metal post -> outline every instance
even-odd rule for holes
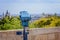
[[[26,29],[24,26],[23,33],[23,40],[28,40]]]

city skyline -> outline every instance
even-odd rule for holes
[[[60,0],[0,0],[0,13],[6,12],[7,9],[11,14],[19,14],[20,11],[24,11],[24,10],[29,12],[30,14],[39,13],[44,13],[42,12],[47,13],[60,13]]]

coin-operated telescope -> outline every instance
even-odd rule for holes
[[[29,34],[28,30],[28,26],[30,18],[31,20],[31,15],[28,15],[30,14],[26,11],[21,11],[20,14],[20,18],[22,23],[23,29],[24,27],[23,34],[23,38],[24,36],[23,40],[28,40],[27,37],[28,32]]]
[[[21,26],[28,27],[28,23],[31,18],[31,14],[30,16],[27,11],[21,11],[20,13],[20,17],[22,24],[23,25]]]

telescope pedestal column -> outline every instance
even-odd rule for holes
[[[28,31],[27,27],[24,27],[23,32],[23,40],[28,40],[28,32],[27,29]]]

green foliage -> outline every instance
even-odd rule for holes
[[[60,22],[59,20],[56,24],[56,26],[60,26]]]
[[[5,23],[3,27],[1,27],[1,30],[5,30],[12,29],[12,25],[8,23]]]
[[[22,27],[21,22],[19,16],[11,16],[10,18],[10,13],[8,11],[7,9],[5,16],[3,12],[3,17],[0,21],[0,30],[4,30],[17,29],[21,29]]]
[[[53,16],[41,18],[40,19],[35,21],[30,24],[31,26],[28,27],[35,28],[49,28],[56,27],[60,26],[60,17],[55,15]]]
[[[0,30],[5,30],[16,29],[21,29],[22,27],[21,22],[19,18],[20,17],[12,17],[10,18],[7,16],[5,17],[1,20],[0,21]]]
[[[60,16],[58,16],[55,14],[56,15],[45,17],[43,19],[43,17],[38,20],[35,21],[31,23],[30,21],[29,23],[29,27],[32,28],[49,28],[56,27],[60,26]],[[19,17],[20,16],[15,16],[14,18],[13,16],[9,17],[8,15],[4,17],[4,18],[0,20],[0,30],[7,30],[18,29],[22,29],[21,21]]]

